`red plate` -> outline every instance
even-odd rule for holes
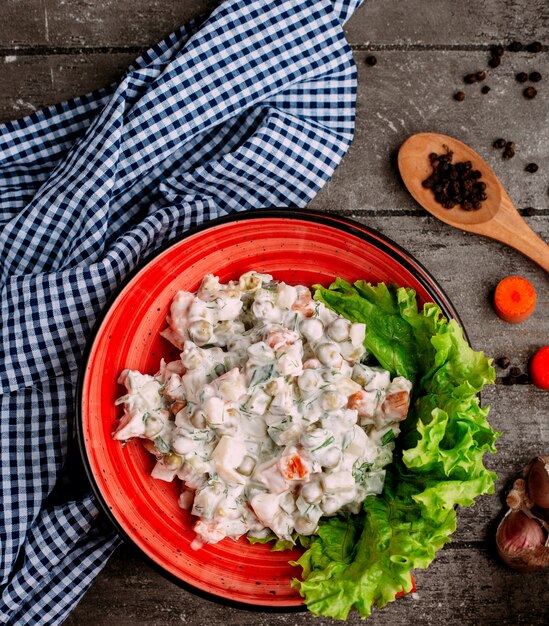
[[[290,566],[287,562],[299,557],[298,551],[272,553],[268,546],[227,539],[196,551],[191,550],[193,517],[178,507],[178,485],[151,479],[150,475],[154,462],[138,440],[123,446],[111,436],[121,412],[113,403],[124,390],[115,382],[122,369],[129,368],[152,374],[156,373],[161,358],[178,359],[178,351],[160,336],[172,298],[178,290],[195,291],[205,273],[215,273],[223,283],[251,269],[267,273],[290,284],[328,284],[337,276],[352,281],[359,279],[392,282],[415,289],[421,301],[436,301],[448,317],[457,317],[452,305],[430,275],[404,250],[383,236],[355,222],[310,211],[277,211],[271,210],[228,216],[189,233],[158,252],[132,274],[106,309],[89,344],[80,375],[77,411],[81,451],[96,494],[110,518],[124,537],[130,539],[165,573],[194,591],[221,600],[257,607],[286,610],[303,608],[302,599],[290,585],[291,578],[300,576],[300,568]]]

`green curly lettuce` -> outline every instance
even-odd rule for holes
[[[302,567],[302,579],[293,581],[313,614],[345,619],[351,609],[357,609],[362,618],[370,615],[374,605],[381,608],[412,587],[411,570],[428,566],[456,528],[456,505],[470,506],[480,494],[493,493],[496,475],[484,467],[483,458],[485,452],[495,453],[495,441],[498,435],[487,422],[488,409],[480,407],[478,394],[486,384],[495,382],[495,374],[490,359],[470,348],[455,320],[446,320],[437,304],[428,303],[419,311],[415,292],[411,289],[359,281],[352,285],[338,278],[329,288],[315,286],[315,299],[352,321],[365,323],[367,327],[365,344],[369,353],[394,376],[404,376],[414,383],[411,408],[397,442],[394,462],[389,466],[382,495],[367,497],[360,514],[343,519],[335,517],[322,520],[317,534],[297,563]]]

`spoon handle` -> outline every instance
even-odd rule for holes
[[[512,247],[536,263],[549,274],[549,245],[540,238],[526,223],[517,211],[507,194],[502,195],[500,209],[493,218],[493,222],[488,232],[482,233],[492,238],[502,242]]]

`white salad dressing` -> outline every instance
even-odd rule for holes
[[[155,377],[125,369],[118,378],[128,392],[116,401],[124,406],[124,414],[113,437],[123,441],[136,437],[144,438],[146,448],[158,458],[151,476],[165,481],[182,480],[180,505],[197,516],[195,548],[230,537],[237,540],[243,534],[262,539],[274,533],[278,538],[292,541],[293,532],[308,536],[315,532],[320,518],[344,511],[357,512],[367,495],[382,493],[386,465],[392,461],[393,440],[407,414],[412,383],[400,376],[390,380],[389,371],[363,364],[366,325],[350,322],[312,299],[309,288],[275,281],[268,275],[250,272],[224,285],[213,275],[206,276],[196,294],[179,291],[172,301],[167,328],[161,334],[181,350],[180,360],[162,364]]]

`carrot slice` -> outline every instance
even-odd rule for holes
[[[539,349],[532,358],[529,365],[530,377],[533,383],[538,387],[545,390],[549,390],[549,344]]]
[[[282,457],[281,462],[282,466],[281,471],[283,477],[287,480],[294,480],[307,478],[309,473],[302,460],[298,454],[294,454],[288,457]]]
[[[494,307],[498,316],[505,321],[511,323],[519,323],[524,321],[529,318],[535,309],[536,299],[536,293],[532,284],[527,280],[519,276],[508,276],[499,282],[496,288],[494,296]]]

